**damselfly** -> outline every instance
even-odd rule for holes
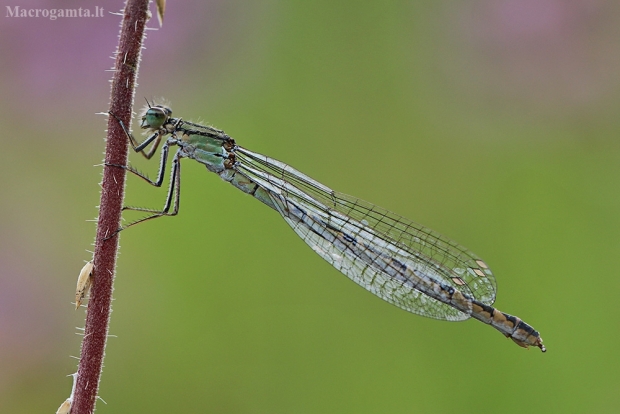
[[[124,209],[148,212],[152,214],[125,227],[158,217],[177,214],[179,210],[181,175],[181,159],[189,158],[197,161],[226,181],[277,211],[299,236],[321,257],[352,280],[375,295],[396,306],[413,313],[442,320],[459,321],[472,317],[490,325],[522,347],[537,346],[545,353],[545,348],[538,332],[519,318],[502,312],[492,307],[496,293],[496,281],[487,264],[471,251],[429,229],[369,203],[335,191],[282,162],[243,148],[221,130],[172,117],[172,110],[162,105],[149,106],[142,118],[141,127],[151,134],[139,144],[121,122],[134,150],[151,159],[164,137],[158,175],[154,181],[130,166],[120,166],[158,187],[162,186],[170,147],[178,147],[173,157],[169,190],[162,210],[128,207]]]

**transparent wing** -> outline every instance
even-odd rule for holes
[[[423,294],[398,269],[411,269],[418,276],[428,278],[434,282],[452,286],[465,295],[490,305],[494,302],[496,290],[495,278],[489,268],[478,256],[451,240],[429,229],[362,200],[334,191],[284,163],[239,147],[236,151],[240,172],[269,192],[275,207],[294,230],[314,251],[348,277],[372,293],[393,304],[408,311],[436,319],[457,320],[467,319],[469,315],[447,304]]]

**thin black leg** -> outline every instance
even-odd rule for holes
[[[142,222],[152,219],[164,216],[174,216],[178,214],[180,203],[180,185],[181,181],[180,177],[181,173],[180,161],[181,157],[179,148],[172,160],[172,165],[171,180],[164,206],[162,210],[151,209],[138,207],[127,206],[123,207],[123,211],[127,210],[147,212],[152,214],[143,218],[130,223],[126,226],[122,226],[111,235],[105,238],[106,240],[112,237],[121,231]],[[163,168],[165,162],[164,160],[161,167]],[[144,178],[148,181],[151,182],[148,178]],[[161,187],[161,182],[157,185]],[[170,210],[172,206],[172,212]]]
[[[107,166],[112,166],[122,168],[136,175],[144,180],[150,184],[157,187],[161,187],[164,177],[166,164],[169,151],[170,142],[166,141],[162,147],[162,153],[161,153],[159,170],[157,175],[157,179],[154,181],[147,176],[136,169],[130,165],[125,166],[121,165],[106,163]]]
[[[162,137],[162,131],[157,131],[145,139],[142,143],[138,143],[136,139],[133,136],[128,130],[121,119],[111,112],[108,113],[113,116],[114,116],[119,123],[124,132],[127,136],[134,151],[142,154],[146,159],[150,159],[155,153],[160,142]],[[145,152],[144,149],[152,142],[154,143],[149,150]]]
[[[124,227],[125,228],[143,221],[166,215],[173,216],[178,214],[180,197],[180,176],[181,172],[180,163],[180,151],[179,149],[173,158],[172,163],[171,181],[165,203],[162,210],[151,209],[139,207],[124,206],[123,209],[124,210],[140,211],[154,213],[152,216],[148,216]],[[172,212],[169,211],[172,206]]]

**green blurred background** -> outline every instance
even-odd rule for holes
[[[497,308],[519,316],[540,331],[549,352],[520,349],[493,329],[475,321],[448,323],[414,316],[389,305],[356,286],[313,253],[275,213],[190,161],[183,163],[183,194],[180,216],[148,222],[122,233],[110,332],[101,387],[97,413],[517,413],[615,413],[620,407],[618,260],[620,256],[620,98],[620,4],[614,0],[551,1],[223,1],[169,2],[163,29],[148,32],[136,97],[138,110],[145,97],[170,99],[175,115],[223,128],[243,146],[287,162],[335,189],[366,199],[448,235],[482,256],[492,267],[499,283]],[[104,7],[106,17],[93,19],[6,18],[6,7],[19,4],[3,0],[1,27],[0,137],[0,412],[52,413],[70,393],[70,373],[75,373],[85,312],[72,310],[76,276],[92,250],[100,182],[106,118],[95,113],[107,110],[111,60],[117,41],[120,1],[19,1],[21,7]],[[165,193],[129,176],[127,204],[161,207]],[[131,155],[134,165],[154,175],[158,165]]]

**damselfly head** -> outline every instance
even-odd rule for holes
[[[160,128],[167,122],[170,117],[172,113],[171,109],[167,107],[160,105],[156,105],[148,108],[142,118],[141,128],[146,129],[151,129],[156,130]]]

